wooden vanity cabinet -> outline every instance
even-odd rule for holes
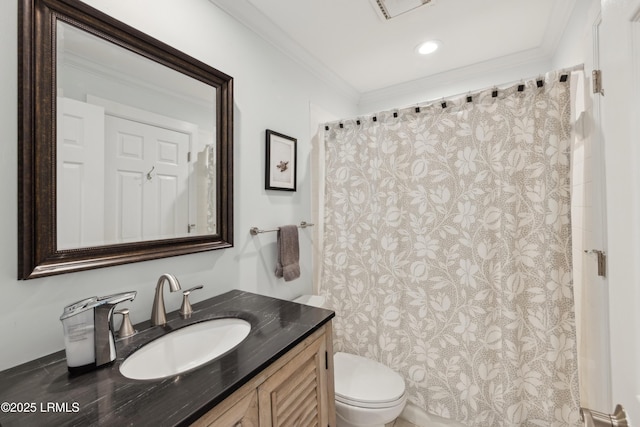
[[[193,424],[193,426],[215,426],[238,427],[260,427],[259,420],[257,393],[255,389],[245,395],[236,397],[236,394],[231,396],[206,414]],[[222,413],[219,409],[223,409]]]
[[[332,337],[331,322],[329,322],[275,362],[194,423],[193,426],[238,427],[308,427],[312,426],[325,427],[335,427],[335,405]]]

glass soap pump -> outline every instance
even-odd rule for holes
[[[76,302],[65,307],[60,319],[63,324],[65,347],[68,369],[72,374],[83,373],[113,362],[116,357],[116,352],[112,321],[112,316],[116,305],[121,302],[133,300],[137,294],[136,290],[123,293],[100,297],[92,297]]]

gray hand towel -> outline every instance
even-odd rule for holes
[[[295,225],[280,226],[277,235],[278,258],[275,273],[276,277],[283,277],[285,281],[290,281],[299,278],[300,274],[299,257],[299,250],[298,227]]]

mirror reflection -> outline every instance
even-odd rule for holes
[[[56,50],[57,124],[56,167],[57,250],[64,250],[153,240],[216,234],[216,110],[216,88],[62,21],[58,21]]]

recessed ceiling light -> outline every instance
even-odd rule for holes
[[[432,53],[436,51],[440,46],[441,44],[442,43],[436,40],[431,40],[423,43],[417,46],[416,50],[419,54],[423,55],[427,55]]]

